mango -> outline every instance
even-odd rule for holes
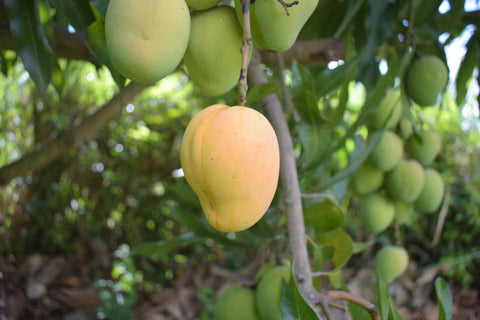
[[[189,76],[195,85],[199,88],[201,92],[208,96],[218,96],[224,94],[235,86],[239,79],[242,61],[241,48],[243,41],[243,31],[235,16],[235,11],[232,7],[226,6],[221,6],[203,11],[193,12],[192,16],[190,40],[184,58],[184,62]]]
[[[281,301],[282,283],[288,284],[290,280],[290,267],[285,265],[278,266],[271,269],[262,277],[257,287],[256,300],[258,310],[262,319],[267,320],[277,320],[281,319]]]
[[[408,160],[403,160],[390,172],[386,175],[386,184],[390,195],[396,200],[411,203],[415,201],[419,196],[423,188],[425,177],[425,173],[423,167],[416,160],[410,159]]]
[[[243,320],[247,319],[256,320],[260,320],[256,306],[255,291],[240,284],[237,284],[230,287],[222,294],[218,297],[214,313],[214,320]]]
[[[405,224],[410,223],[415,212],[414,209],[414,205],[411,203],[407,203],[400,201],[395,201],[395,220],[400,224]]]
[[[377,190],[383,183],[384,176],[384,172],[380,169],[375,166],[369,161],[365,161],[352,177],[351,181],[351,185],[354,191],[359,195],[364,195]]]
[[[186,180],[198,196],[204,213],[208,221],[215,229],[225,232],[233,232],[245,230],[254,224],[264,215],[272,200],[278,183],[280,159],[278,141],[274,130],[266,118],[259,112],[251,108],[239,106],[230,107],[225,105],[217,104],[204,109],[191,120],[186,129],[181,147],[181,163]]]
[[[409,261],[409,257],[407,252],[404,247],[399,246],[389,245],[384,247],[378,251],[375,257],[374,266],[377,276],[381,277],[386,283],[390,283],[404,273],[407,268]]]
[[[136,0],[109,0],[105,21],[105,34],[108,53],[115,68],[124,76],[134,81],[145,84],[152,84],[174,71],[181,61],[186,50],[190,33],[190,16],[188,8],[184,0],[158,0],[154,1]]]
[[[361,220],[368,231],[375,233],[379,233],[385,230],[392,222],[394,218],[395,212],[395,205],[389,198],[382,194],[378,193],[371,193],[361,200],[360,207]]]
[[[399,129],[401,137],[405,140],[406,140],[409,138],[410,138],[414,131],[413,125],[411,121],[407,118],[406,117],[402,117],[399,123]]]
[[[386,172],[391,170],[401,161],[403,154],[403,140],[397,135],[391,131],[386,131],[384,132],[377,145],[373,150],[370,155],[370,159],[375,166],[382,170]]]
[[[251,31],[254,44],[260,49],[281,52],[285,51],[291,48],[295,42],[302,28],[313,13],[319,1],[320,0],[301,0],[298,4],[288,8],[289,15],[287,15],[285,9],[279,1],[275,0],[257,0],[250,5],[250,11]],[[238,19],[243,26],[242,7],[240,0],[235,0],[235,5]]]
[[[374,130],[378,130],[383,128],[390,129],[394,129],[400,120],[402,113],[402,108],[401,97],[399,92],[393,89],[389,89],[379,105],[369,119],[369,127]]]
[[[432,55],[426,55],[415,60],[409,68],[406,78],[406,88],[411,99],[421,106],[430,106],[436,104],[439,95],[444,89],[448,80],[448,70],[444,62],[439,57]]]
[[[194,10],[200,11],[201,10],[205,10],[213,7],[217,5],[220,1],[221,0],[185,0],[188,7]]]
[[[440,151],[441,147],[441,136],[435,131],[424,131],[415,136],[411,136],[407,142],[406,148],[410,155],[415,159],[425,166],[430,165],[437,156]]]
[[[424,185],[421,192],[419,196],[415,202],[415,205],[420,211],[428,213],[432,213],[438,209],[442,201],[444,193],[444,184],[442,178],[438,172],[434,169],[430,168],[425,168],[425,180]]]

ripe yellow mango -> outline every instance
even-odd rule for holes
[[[289,15],[287,15],[285,9],[279,1],[275,0],[257,0],[250,5],[250,16],[252,37],[255,45],[262,50],[270,50],[280,52],[288,50],[295,42],[302,28],[313,13],[319,1],[320,0],[301,0],[298,4],[288,8]],[[243,24],[242,7],[240,0],[235,0],[235,5],[239,21]]]
[[[187,47],[190,31],[190,16],[188,8],[184,0],[109,0],[105,21],[105,34],[108,53],[115,68],[124,76],[134,81],[145,84],[154,83],[172,72],[180,63]]]
[[[192,14],[190,39],[188,45],[184,58],[184,62],[190,77],[193,82],[205,95],[212,96],[218,96],[224,94],[235,86],[239,79],[242,61],[241,48],[243,41],[243,36],[242,29],[235,16],[235,11],[232,7],[226,6],[220,6],[208,10],[195,12]]]
[[[264,215],[272,200],[277,187],[279,172],[279,150],[278,141],[273,128],[265,117],[257,111],[251,108],[238,106],[231,107],[224,105],[218,104],[207,107],[196,115],[187,126],[181,148],[181,163],[187,181],[199,197],[203,211],[208,221],[215,229],[225,232],[233,232],[245,230],[254,224]]]
[[[200,11],[201,10],[205,10],[213,7],[217,5],[220,1],[221,0],[186,0],[188,7],[194,10]]]
[[[379,277],[383,278],[386,283],[390,283],[402,274],[407,268],[409,261],[409,257],[407,252],[404,248],[400,246],[388,245],[379,250],[376,255],[374,264],[376,273]]]

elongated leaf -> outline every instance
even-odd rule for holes
[[[452,296],[448,285],[444,279],[439,276],[435,281],[435,287],[439,308],[438,320],[450,320],[452,317],[452,312],[453,308],[452,301]]]
[[[304,211],[305,224],[308,226],[312,226],[316,231],[323,232],[330,231],[338,228],[343,225],[345,220],[345,216],[341,208],[336,204],[329,199],[325,199],[325,200],[317,202],[312,203],[307,206]]]
[[[355,58],[355,59],[338,66],[333,69],[325,69],[323,72],[319,74],[315,80],[315,88],[318,96],[321,97],[326,95],[332,92],[341,86],[349,76],[351,76],[352,72],[359,62],[359,58]]]
[[[168,254],[172,250],[184,247],[189,245],[203,243],[205,240],[205,238],[197,237],[192,233],[187,233],[180,237],[154,242],[148,242],[137,246],[132,249],[132,255],[151,256],[159,254]]]
[[[299,135],[303,148],[302,156],[300,160],[302,169],[304,170],[308,170],[317,166],[323,161],[328,154],[332,139],[331,140],[332,130],[327,126],[323,126],[316,124],[310,124],[302,122],[298,124],[298,129]]]
[[[293,80],[295,90],[292,97],[292,101],[296,108],[300,113],[305,121],[315,126],[321,122],[322,120],[318,103],[318,97],[316,92],[315,83],[313,76],[307,68],[294,62],[292,66]]]
[[[105,18],[109,0],[90,0],[91,4],[96,8],[103,18]]]
[[[405,319],[401,316],[396,307],[392,297],[390,295],[389,301],[390,311],[389,318],[387,319],[392,320],[403,320]]]
[[[274,82],[266,82],[268,83],[263,83],[254,87],[250,89],[249,90],[247,96],[247,103],[250,104],[254,103],[259,101],[265,97],[271,94],[276,94],[280,93],[280,90],[278,84]]]
[[[350,315],[353,320],[372,320],[372,318],[368,311],[361,306],[355,303],[349,301],[348,306],[348,310]]]
[[[475,69],[479,55],[478,49],[478,45],[476,41],[475,36],[472,36],[467,45],[467,50],[465,55],[460,65],[455,83],[456,85],[456,101],[458,106],[462,106],[465,102],[469,83]]]
[[[5,0],[4,3],[8,13],[9,19],[10,29],[17,44],[19,54],[22,59],[24,65],[30,76],[35,83],[40,92],[44,93],[49,85],[51,78],[51,66],[52,56],[50,48],[46,38],[40,21],[37,1],[25,0]]]
[[[283,285],[282,289],[281,304],[281,320],[320,320],[316,313],[308,303],[304,299],[300,293],[295,281],[294,275],[292,274],[288,286]]]
[[[377,305],[381,319],[388,319],[390,312],[390,306],[389,302],[390,296],[388,289],[388,288],[385,282],[382,278],[377,276]]]
[[[104,22],[102,17],[98,11],[94,8],[92,8],[96,21],[90,25],[87,29],[87,36],[86,40],[88,45],[90,49],[95,55],[110,71],[114,80],[120,89],[124,87],[126,79],[116,70],[111,61],[107,50],[105,36],[105,31]]]
[[[89,1],[81,0],[50,0],[50,2],[54,7],[65,15],[68,19],[70,24],[74,27],[77,32],[84,33],[91,24],[95,22],[95,18],[90,5]]]

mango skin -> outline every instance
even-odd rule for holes
[[[411,136],[407,142],[406,148],[412,157],[418,161],[423,165],[426,166],[430,165],[437,156],[440,151],[441,147],[441,137],[438,132],[434,131],[426,131],[419,133],[420,141],[416,136]]]
[[[213,7],[217,5],[220,1],[221,0],[185,0],[189,8],[199,11],[201,10],[205,10]]]
[[[433,105],[437,102],[438,96],[444,89],[448,80],[448,70],[444,62],[436,56],[432,55],[426,55],[414,61],[407,72],[406,83],[406,88],[409,95],[419,106],[429,106]]]
[[[265,320],[279,320],[281,317],[281,296],[282,284],[284,281],[286,286],[290,280],[290,267],[285,265],[278,266],[271,269],[262,277],[257,287],[256,301],[260,316]]]
[[[220,6],[204,11],[199,11],[192,14],[191,32],[187,50],[184,57],[184,63],[187,68],[189,76],[195,85],[199,88],[201,92],[208,96],[218,96],[224,94],[235,86],[239,79],[242,61],[241,48],[243,41],[243,31],[235,16],[235,11],[232,7],[226,6]]]
[[[254,291],[240,284],[236,284],[228,288],[223,294],[218,297],[214,313],[214,320],[243,320],[247,319],[256,320],[260,320],[256,306],[255,295]]]
[[[353,176],[351,182],[352,187],[355,192],[359,195],[364,195],[375,191],[379,189],[383,183],[384,179],[384,172],[380,169],[375,166],[366,160]]]
[[[419,196],[422,190],[424,184],[425,176],[424,168],[422,167],[420,163],[412,159],[407,160],[402,160],[386,177],[386,183],[389,193],[395,200],[402,201],[406,203],[413,203]]]
[[[391,131],[388,130],[384,132],[377,145],[373,150],[370,155],[370,159],[375,166],[382,170],[386,172],[391,170],[401,161],[403,154],[403,140],[397,135]]]
[[[395,201],[395,220],[400,224],[407,224],[412,221],[412,217],[413,218],[415,213],[414,209],[414,205],[411,203],[407,203],[400,201]]]
[[[230,107],[225,105],[217,104],[205,108],[194,117],[188,125],[185,132],[181,148],[181,162],[186,180],[199,197],[202,208],[207,220],[215,229],[225,232],[235,232],[245,230],[254,224],[264,215],[272,200],[276,190],[278,181],[280,161],[278,141],[274,130],[266,118],[259,112],[251,108],[238,106]]]
[[[153,84],[175,70],[181,61],[187,47],[190,33],[190,16],[188,8],[184,0],[158,0],[154,1],[138,0],[111,0],[108,5],[105,21],[105,34],[108,53],[115,68],[124,76],[136,82],[144,84]]]
[[[375,130],[379,130],[384,127],[387,129],[394,129],[400,120],[402,113],[402,108],[401,97],[399,92],[393,89],[389,89],[377,108],[370,118],[369,121],[369,127]]]
[[[379,193],[371,193],[361,200],[360,209],[361,218],[363,223],[368,231],[375,233],[379,233],[385,230],[392,222],[394,218],[395,214],[395,206],[393,202],[387,197]]]
[[[415,202],[415,206],[422,212],[431,213],[435,212],[439,207],[442,201],[444,193],[444,184],[442,178],[438,172],[434,169],[430,168],[425,168],[425,180],[424,185],[421,192],[419,196]]]
[[[252,36],[255,46],[263,50],[270,50],[280,52],[286,51],[291,48],[295,42],[301,30],[314,11],[319,1],[320,0],[301,0],[298,4],[288,8],[288,17],[283,6],[276,0],[259,0],[250,5],[250,15]],[[240,0],[235,0],[235,5],[239,21],[243,26],[242,8]]]
[[[386,283],[390,283],[404,273],[407,268],[409,261],[409,257],[407,251],[403,247],[399,246],[388,245],[384,247],[378,251],[375,257],[374,266],[376,272],[378,276],[382,278]]]

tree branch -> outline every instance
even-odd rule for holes
[[[297,170],[294,155],[292,138],[290,134],[288,126],[283,114],[282,106],[277,96],[273,94],[262,99],[262,104],[267,116],[275,130],[278,138],[280,150],[280,176],[284,199],[287,220],[290,248],[293,258],[295,269],[295,278],[301,292],[305,299],[313,305],[316,297],[316,292],[313,286],[311,272],[306,244],[306,236],[303,215],[300,189]],[[254,54],[251,60],[249,71],[250,80],[253,85],[258,85],[262,83],[266,83],[267,79],[260,65],[260,61],[258,56]]]
[[[373,320],[381,320],[380,316],[378,312],[378,308],[372,303],[365,299],[356,296],[351,293],[343,291],[335,290],[330,290],[326,292],[326,294],[322,293],[318,293],[318,297],[317,304],[321,303],[328,302],[332,299],[335,300],[345,300],[350,301],[359,305],[365,309],[370,315]]]
[[[249,0],[241,0],[242,6],[243,28],[243,42],[241,48],[242,58],[242,62],[240,75],[238,83],[238,106],[244,106],[246,102],[246,97],[248,89],[247,76],[247,72],[249,61],[250,53],[253,48],[252,44],[252,40],[250,24],[250,13]]]
[[[46,142],[35,148],[32,152],[28,153],[19,159],[11,163],[0,168],[0,185],[4,185],[10,182],[14,178],[25,174],[30,171],[35,171],[65,155],[97,130],[104,126],[111,120],[118,115],[124,106],[138,95],[147,86],[132,82],[113,98],[94,113],[87,116],[81,120],[79,124],[63,132],[56,138]]]

